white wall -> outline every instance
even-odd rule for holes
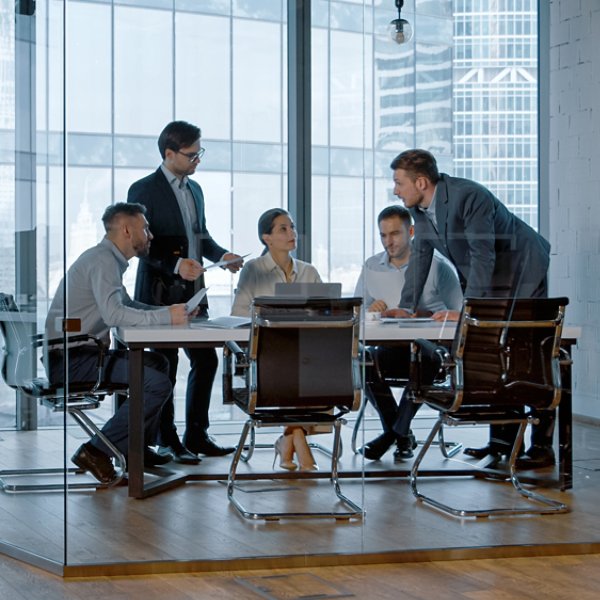
[[[549,157],[549,227],[552,256],[550,270],[550,291],[552,295],[566,295],[571,299],[567,311],[567,322],[583,326],[583,334],[574,353],[574,413],[600,419],[600,40],[600,0],[550,0]]]

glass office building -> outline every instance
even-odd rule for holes
[[[538,87],[537,0],[454,0],[453,119],[454,132],[452,149],[454,174],[479,181],[490,188],[515,214],[535,228],[538,224]]]

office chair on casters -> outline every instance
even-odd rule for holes
[[[515,464],[527,425],[537,421],[532,411],[555,410],[561,399],[561,337],[567,297],[546,299],[468,298],[464,300],[463,309],[451,350],[440,348],[431,353],[431,342],[416,339],[412,346],[411,384],[417,401],[423,402],[439,412],[439,416],[414,462],[410,477],[413,494],[421,501],[451,515],[461,517],[526,514],[542,514],[568,511],[568,507],[564,504],[523,488],[516,473]],[[518,431],[508,462],[507,478],[520,495],[534,502],[538,506],[479,509],[460,509],[423,494],[418,490],[418,473],[419,467],[433,440],[445,426],[472,425],[478,424],[517,424]],[[441,368],[431,382],[431,363]],[[438,354],[439,361],[423,359],[426,354]]]
[[[105,353],[107,349],[102,341],[94,336],[82,335],[69,337],[71,342],[82,341],[96,344],[98,351],[97,379],[93,382],[79,383],[70,383],[67,390],[61,385],[53,385],[45,377],[36,377],[38,352],[48,344],[62,345],[63,339],[45,341],[43,335],[30,333],[35,327],[35,323],[26,323],[11,295],[0,293],[0,329],[4,342],[1,355],[1,370],[2,376],[8,386],[28,397],[34,398],[54,412],[67,412],[90,437],[98,435],[112,452],[116,461],[117,478],[108,483],[102,483],[90,481],[74,481],[70,476],[66,488],[70,490],[89,490],[116,486],[123,477],[125,470],[125,457],[104,435],[84,411],[98,408],[104,396],[117,393],[126,395],[127,389],[120,386],[102,383]],[[64,489],[64,483],[13,483],[6,479],[11,478],[54,476],[65,475],[65,468],[41,468],[32,469],[0,470],[0,489],[6,492],[47,491],[59,491]],[[66,470],[68,474],[83,473],[80,469],[70,468]]]
[[[331,299],[281,298],[256,298],[253,303],[251,328],[248,351],[244,353],[236,344],[229,344],[229,355],[237,358],[238,366],[245,370],[247,389],[241,391],[230,388],[234,401],[248,416],[230,467],[227,488],[228,498],[244,518],[273,520],[284,518],[327,517],[339,519],[362,518],[362,508],[341,493],[338,476],[341,425],[345,423],[344,414],[359,408],[361,383],[358,355],[359,315],[362,301],[358,298]],[[322,425],[334,428],[334,440],[331,455],[331,482],[337,497],[346,509],[323,512],[254,512],[246,509],[235,494],[237,470],[240,460],[247,462],[253,454],[255,429],[262,427],[286,426]],[[249,434],[251,438],[250,446],[245,446]],[[277,478],[276,472],[268,478]],[[311,477],[304,473],[298,477]]]

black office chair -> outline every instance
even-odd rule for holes
[[[363,350],[364,360],[366,367],[374,370],[378,381],[385,381],[390,387],[405,388],[409,383],[408,376],[400,377],[395,373],[389,374],[384,367],[380,364],[378,348],[366,346]],[[362,425],[365,418],[365,413],[368,403],[366,400],[369,399],[366,383],[365,385],[365,394],[367,397],[361,406],[356,416],[351,437],[351,448],[354,454],[359,454],[359,447],[357,442]],[[459,453],[464,444],[457,442],[448,442],[443,439],[443,433],[441,430],[439,440],[433,442],[434,445],[440,445],[442,451],[447,458],[454,456]],[[422,444],[424,441],[415,439],[415,444]],[[418,413],[413,420],[419,418]],[[379,423],[379,416],[376,421]],[[408,347],[405,352],[409,352]],[[429,419],[428,415],[424,419]]]
[[[243,390],[230,389],[235,403],[248,415],[230,468],[227,490],[229,500],[245,518],[266,519],[313,517],[332,517],[337,519],[362,518],[362,508],[341,493],[337,471],[340,446],[341,425],[345,423],[343,416],[360,405],[361,385],[358,354],[359,316],[362,300],[357,298],[333,299],[294,299],[256,298],[253,304],[251,328],[248,351],[244,352],[234,344],[229,344],[229,354],[237,357],[238,365],[246,371],[246,385]],[[286,426],[333,426],[334,440],[331,455],[331,479],[336,495],[348,509],[323,512],[255,512],[246,509],[235,496],[237,470],[240,460],[247,462],[253,454],[255,429],[263,427]],[[251,444],[246,447],[246,439],[251,435]],[[300,477],[311,477],[304,472]],[[268,478],[278,477],[275,473]]]
[[[515,465],[527,424],[535,422],[536,416],[532,411],[554,410],[561,400],[561,335],[567,298],[536,299],[474,298],[464,300],[463,309],[451,351],[441,347],[431,352],[431,342],[416,340],[412,346],[411,383],[416,401],[423,402],[439,412],[438,418],[414,462],[411,474],[412,493],[423,502],[447,513],[458,517],[566,512],[569,508],[564,504],[523,488],[516,474]],[[417,487],[419,467],[433,440],[445,425],[454,426],[475,424],[518,424],[518,431],[508,462],[507,477],[521,496],[537,502],[539,506],[479,509],[460,509],[422,494]],[[424,359],[425,354],[438,355],[439,360]]]
[[[67,412],[90,437],[98,435],[115,456],[117,477],[107,484],[91,481],[75,481],[70,477],[67,486],[69,490],[87,490],[112,487],[118,484],[124,476],[126,462],[124,456],[104,435],[84,411],[98,408],[105,395],[127,393],[127,389],[120,386],[102,383],[104,360],[107,349],[102,341],[94,336],[82,335],[70,337],[70,342],[83,341],[95,343],[98,349],[97,377],[95,381],[83,383],[70,383],[67,390],[61,385],[53,385],[45,377],[36,377],[38,352],[48,344],[62,345],[63,339],[45,341],[42,334],[33,334],[35,323],[27,323],[20,312],[11,295],[0,293],[0,329],[4,342],[1,355],[1,374],[8,386],[26,396],[34,398],[54,412]],[[6,492],[45,491],[64,490],[64,483],[19,483],[8,479],[20,480],[24,477],[38,479],[43,477],[64,475],[64,468],[0,470],[0,488]],[[67,474],[83,474],[80,469],[69,468]]]

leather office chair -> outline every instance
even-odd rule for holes
[[[566,512],[569,508],[564,504],[523,488],[516,473],[515,465],[527,424],[536,422],[531,410],[553,410],[561,400],[561,335],[567,298],[530,299],[482,298],[466,299],[451,350],[440,347],[431,352],[431,342],[416,340],[412,346],[411,383],[416,401],[423,402],[439,412],[438,418],[414,462],[411,474],[411,485],[414,496],[423,502],[447,513],[458,517]],[[481,509],[460,509],[423,494],[418,490],[418,473],[419,467],[433,440],[445,425],[454,426],[476,424],[518,424],[518,432],[508,461],[506,477],[522,497],[537,502],[537,506]],[[423,359],[426,353],[438,355],[440,361]],[[432,366],[441,368],[432,382]]]
[[[85,341],[95,343],[98,349],[98,360],[97,377],[95,381],[83,383],[70,383],[67,391],[63,386],[53,385],[44,377],[36,377],[38,352],[48,344],[63,344],[63,339],[45,341],[43,335],[30,333],[35,327],[35,323],[26,323],[11,295],[0,293],[0,329],[4,342],[1,355],[1,374],[8,386],[26,396],[37,399],[43,405],[55,412],[67,412],[89,436],[98,435],[111,450],[116,460],[117,477],[109,483],[105,484],[89,481],[67,481],[68,490],[88,490],[115,486],[122,480],[125,469],[125,458],[119,451],[104,435],[84,411],[98,408],[105,395],[117,393],[126,395],[127,389],[120,386],[102,384],[102,378],[106,348],[102,341],[90,335],[72,336],[70,341]],[[6,492],[43,491],[64,490],[64,483],[17,483],[8,481],[8,478],[17,480],[26,476],[36,479],[44,477],[64,475],[66,469],[59,468],[0,470],[0,488]],[[80,469],[70,468],[67,473],[81,473]]]
[[[374,370],[378,381],[385,381],[390,387],[405,388],[409,383],[408,377],[399,377],[396,375],[389,375],[380,363],[376,346],[373,352],[369,346],[363,349],[365,366]],[[357,441],[361,427],[365,418],[365,413],[368,403],[366,397],[357,414],[354,424],[351,437],[351,448],[354,454],[359,454],[359,447]],[[439,440],[433,442],[434,445],[440,445],[443,453],[448,458],[457,455],[463,447],[463,444],[458,442],[448,442],[443,439],[443,432],[440,432]],[[422,444],[423,440],[414,440],[418,444]],[[413,419],[413,421],[419,418],[418,412]],[[365,395],[369,394],[365,389]],[[379,416],[376,421],[379,423]],[[430,418],[426,415],[425,419]]]
[[[361,395],[360,367],[358,357],[358,341],[361,298],[329,299],[296,299],[256,298],[253,304],[252,319],[248,351],[244,352],[234,344],[229,344],[229,352],[238,359],[238,366],[246,371],[246,389],[231,390],[234,401],[248,416],[230,467],[227,490],[228,499],[246,519],[268,519],[312,517],[332,517],[337,519],[362,518],[362,508],[341,493],[337,469],[341,439],[340,434],[344,414],[359,408]],[[254,434],[258,427],[321,425],[333,427],[334,433],[330,477],[337,497],[348,509],[325,512],[258,512],[247,510],[235,495],[237,470],[240,460],[248,462],[254,450]],[[245,446],[249,434],[251,438],[250,446]],[[306,472],[295,477],[311,477]],[[278,477],[275,473],[268,478]]]

